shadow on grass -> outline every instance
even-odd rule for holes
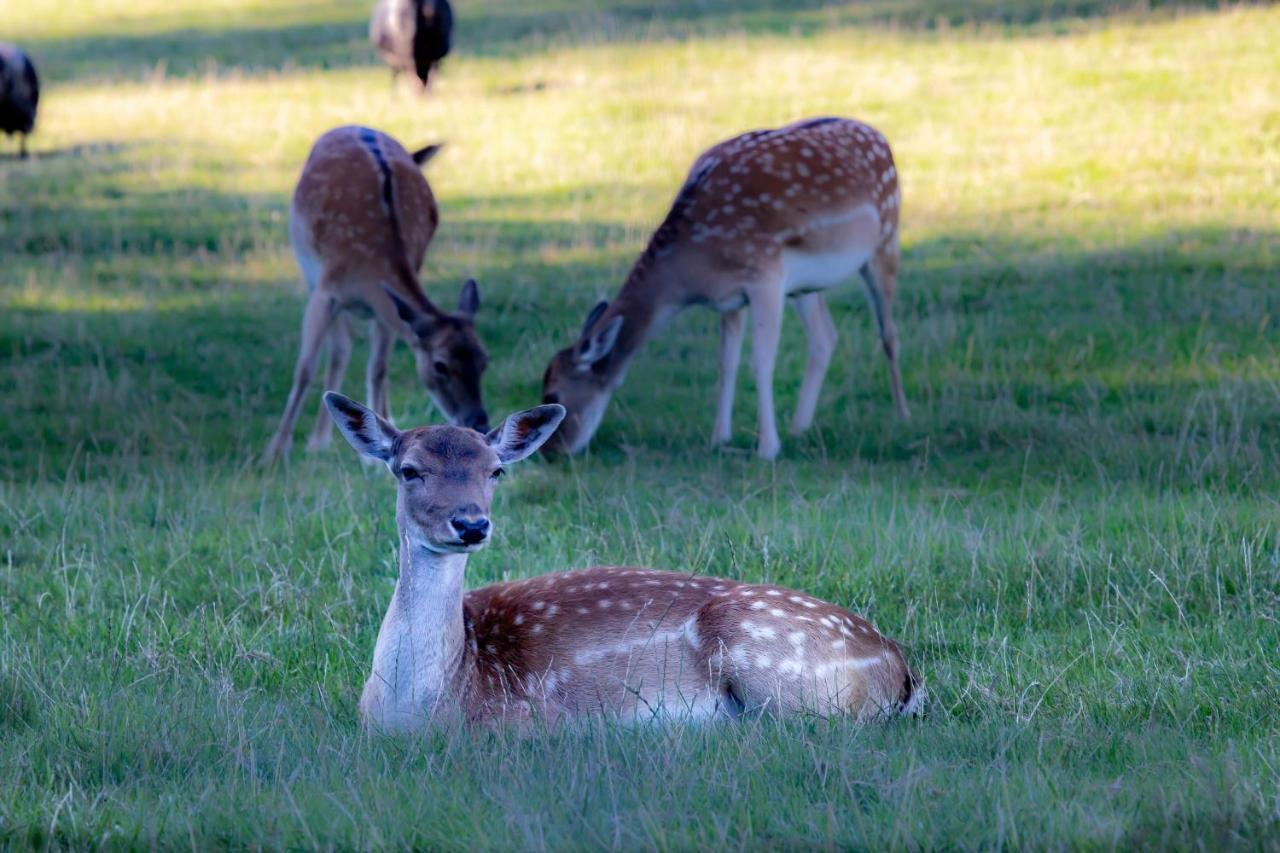
[[[1280,315],[1280,297],[1271,280],[1280,233],[1203,227],[1095,250],[1058,246],[1053,235],[938,233],[907,248],[897,314],[903,341],[905,380],[917,417],[907,426],[892,420],[883,366],[860,288],[842,287],[829,295],[841,337],[812,433],[785,442],[787,460],[885,468],[898,477],[927,464],[950,484],[1095,476],[1194,486],[1227,478],[1242,486],[1274,479],[1260,462],[1280,452],[1280,359],[1264,318]],[[284,241],[286,199],[276,194],[246,195],[178,187],[104,198],[91,191],[2,213],[0,253],[15,260],[0,329],[0,380],[15,393],[0,430],[0,476],[7,480],[60,476],[71,460],[91,454],[95,474],[140,462],[242,463],[265,439],[287,389],[297,344],[302,287],[254,259],[279,256]],[[570,341],[595,298],[613,293],[635,252],[634,229],[619,223],[495,218],[498,207],[540,209],[537,198],[455,199],[423,279],[434,298],[452,300],[462,271],[479,276],[484,298],[478,326],[493,359],[485,389],[493,410],[515,408],[539,398],[541,371],[553,352]],[[594,444],[595,458],[608,466],[635,452],[684,456],[704,453],[715,380],[715,314],[687,311],[638,357]],[[775,384],[782,428],[794,404],[806,350],[797,322],[788,319]],[[745,450],[754,441],[754,389],[746,369],[738,379],[737,446]],[[401,403],[423,397],[401,352],[393,360],[394,397]]]
[[[1062,28],[1066,21],[1120,16],[1138,20],[1184,10],[1216,9],[1228,5],[1217,2],[1161,2],[1157,0],[1073,0],[1052,4],[1022,0],[853,0],[720,0],[648,2],[617,0],[580,5],[552,0],[526,4],[492,0],[470,6],[460,14],[455,33],[458,54],[510,58],[552,46],[670,38],[703,38],[740,33],[806,36],[837,26],[864,26],[912,32],[938,32],[960,27],[993,29],[1011,32]],[[232,20],[223,28],[176,28],[148,34],[106,33],[69,39],[24,39],[23,43],[48,82],[141,80],[158,76],[186,77],[225,72],[256,73],[303,69],[330,69],[379,64],[367,42],[367,8],[353,5],[349,19],[283,24]]]

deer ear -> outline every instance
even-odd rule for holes
[[[576,358],[579,365],[586,367],[597,363],[607,356],[615,348],[624,320],[622,316],[615,316],[597,331],[587,336],[579,343]]]
[[[324,394],[324,401],[339,429],[347,440],[358,452],[389,463],[394,454],[394,445],[400,434],[394,427],[371,410],[336,392],[330,391]]]
[[[473,278],[468,278],[464,284],[460,293],[458,308],[458,313],[469,318],[474,318],[480,305],[480,300],[477,281]]]
[[[391,289],[384,286],[385,291],[395,307],[398,316],[418,338],[425,338],[429,336],[432,330],[432,326],[429,316],[416,310],[407,302]]]
[[[565,417],[566,409],[558,404],[546,404],[510,415],[501,425],[488,433],[485,438],[497,454],[502,464],[509,464],[524,459],[536,451],[548,440]]]
[[[608,301],[602,300],[591,310],[583,324],[581,335],[586,335],[589,331],[603,314],[608,307]]]
[[[422,168],[439,153],[444,146],[444,143],[429,145],[411,153],[411,157],[417,166]]]

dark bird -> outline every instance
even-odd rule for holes
[[[39,95],[38,77],[31,61],[21,49],[12,44],[0,43],[0,131],[7,135],[20,134],[19,147],[19,157],[27,157],[26,138],[34,129]]]
[[[453,12],[448,0],[378,0],[370,22],[370,41],[387,64],[391,67],[393,83],[400,72],[413,72],[421,82],[423,89],[427,87],[431,72],[450,51],[453,25]]]

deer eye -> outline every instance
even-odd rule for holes
[[[408,481],[421,479],[421,472],[414,468],[405,466],[400,469],[400,473],[403,480]]]
[[[445,376],[449,375],[450,371],[447,363],[441,360],[436,360],[433,364],[433,369],[438,375]]]
[[[490,475],[491,479],[496,481],[502,477],[505,473],[505,469],[499,467],[494,470]]]

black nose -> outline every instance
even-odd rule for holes
[[[465,518],[455,516],[449,521],[463,543],[469,545],[482,543],[487,539],[491,525],[489,519],[484,517],[476,518]]]

